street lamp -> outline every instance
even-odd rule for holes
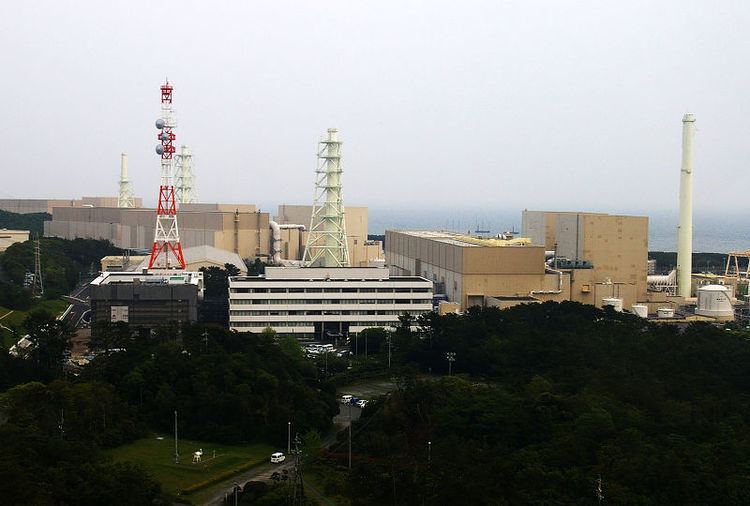
[[[449,377],[452,373],[452,363],[455,362],[456,358],[456,353],[454,352],[446,352],[446,358],[448,362],[448,369]]]
[[[387,337],[388,347],[388,369],[392,368],[391,367],[391,341],[392,335],[390,332]]]
[[[288,438],[287,453],[289,456],[291,449],[291,421],[289,421],[288,424]]]

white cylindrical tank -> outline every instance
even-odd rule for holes
[[[664,307],[662,308],[657,308],[657,317],[660,318],[673,318],[675,314],[675,310],[672,308],[668,307]]]
[[[614,310],[618,312],[622,312],[623,308],[623,300],[619,298],[602,298],[602,309],[606,306],[611,306]]]
[[[720,285],[706,285],[698,288],[697,293],[697,303],[696,314],[703,316],[707,316],[717,318],[733,318],[734,312],[731,302],[729,290],[726,286]]]
[[[633,313],[640,317],[645,318],[649,317],[648,316],[648,306],[643,304],[633,304],[632,307]]]

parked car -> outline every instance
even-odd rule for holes
[[[362,399],[356,403],[358,407],[359,407],[363,409],[369,401]]]
[[[285,455],[281,452],[276,452],[271,455],[270,463],[280,463],[284,461],[285,459]]]
[[[343,395],[340,402],[343,404],[348,404],[352,402],[352,395],[350,395],[346,394],[348,395]]]

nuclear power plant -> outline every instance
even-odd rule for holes
[[[637,315],[657,322],[720,321],[732,319],[747,293],[750,269],[741,272],[737,258],[750,258],[750,252],[731,252],[724,276],[693,272],[693,191],[695,116],[689,112],[683,116],[675,268],[658,272],[648,250],[649,217],[579,211],[522,210],[520,235],[438,230],[386,230],[384,243],[368,239],[368,208],[345,205],[343,147],[337,128],[329,128],[319,143],[310,204],[280,204],[275,215],[258,210],[254,204],[198,203],[192,150],[186,145],[176,148],[176,124],[172,110],[173,86],[168,82],[160,87],[161,116],[156,120],[160,174],[156,209],[146,208],[134,194],[125,152],[121,156],[118,198],[88,197],[78,200],[0,200],[0,208],[16,212],[49,212],[53,218],[45,223],[46,237],[106,239],[129,252],[127,256],[102,258],[102,274],[95,286],[148,283],[167,287],[184,282],[194,289],[196,303],[200,303],[203,283],[199,267],[234,265],[242,275],[229,278],[229,327],[239,332],[260,332],[269,327],[282,334],[319,338],[355,334],[371,326],[394,327],[403,312],[416,316],[430,311],[461,312],[473,306],[504,308],[547,301],[573,301]],[[101,288],[94,292],[107,295],[106,303],[98,304],[97,317],[114,321],[135,313],[142,324],[150,313],[133,300],[117,300],[127,289]],[[263,274],[250,276],[245,266],[258,260],[267,266]],[[183,292],[165,288],[165,294]],[[157,290],[148,290],[152,301]],[[195,315],[192,309],[181,314]]]

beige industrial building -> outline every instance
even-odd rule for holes
[[[26,230],[20,230],[0,229],[0,252],[4,251],[13,244],[20,242],[24,242],[29,240],[30,231]]]
[[[570,266],[571,280],[571,298],[576,301],[600,306],[603,298],[621,298],[625,308],[630,308],[634,303],[647,301],[648,237],[648,218],[641,216],[612,215],[601,213],[526,211],[522,213],[522,235],[529,238],[533,244],[544,245],[545,249],[554,251],[559,260],[558,267]]]
[[[181,204],[178,219],[181,242],[185,249],[203,245],[237,254],[244,259],[269,261],[272,255],[272,236],[270,214],[256,211],[256,206],[249,204],[200,204]],[[52,220],[45,223],[45,236],[72,239],[79,237],[110,240],[117,247],[138,250],[150,250],[154,238],[155,210],[145,208],[89,207],[53,207]],[[301,260],[306,240],[305,227],[309,227],[311,206],[280,206],[278,221],[281,226],[281,258],[289,260]],[[366,266],[374,259],[383,259],[381,242],[367,241],[367,208],[347,208],[347,220],[351,219],[351,226],[347,228],[352,266]],[[288,224],[299,224],[303,227],[282,228]]]
[[[421,276],[434,282],[434,293],[446,294],[449,300],[459,303],[462,309],[473,306],[497,305],[501,307],[508,307],[531,296],[536,300],[569,300],[570,287],[569,276],[561,272],[552,272],[545,267],[545,246],[523,245],[500,241],[482,240],[451,232],[413,231],[388,231],[386,233],[386,258],[391,274],[402,276]]]
[[[408,231],[386,231],[385,254],[391,273],[399,275],[420,275],[435,282],[435,293],[444,293],[450,301],[459,303],[462,310],[475,305],[508,307],[516,304],[549,300],[573,300],[601,307],[604,299],[619,298],[625,308],[647,299],[646,286],[648,219],[644,217],[585,213],[568,213],[524,211],[522,236],[526,238],[509,241],[477,238],[450,232]]]
[[[61,208],[65,207],[69,208],[98,207],[117,207],[118,203],[118,197],[83,197],[79,199],[0,199],[0,210],[21,214],[36,213],[47,213],[52,214],[53,208],[57,207]],[[134,200],[136,209],[142,207],[143,203],[142,198],[136,197]]]

